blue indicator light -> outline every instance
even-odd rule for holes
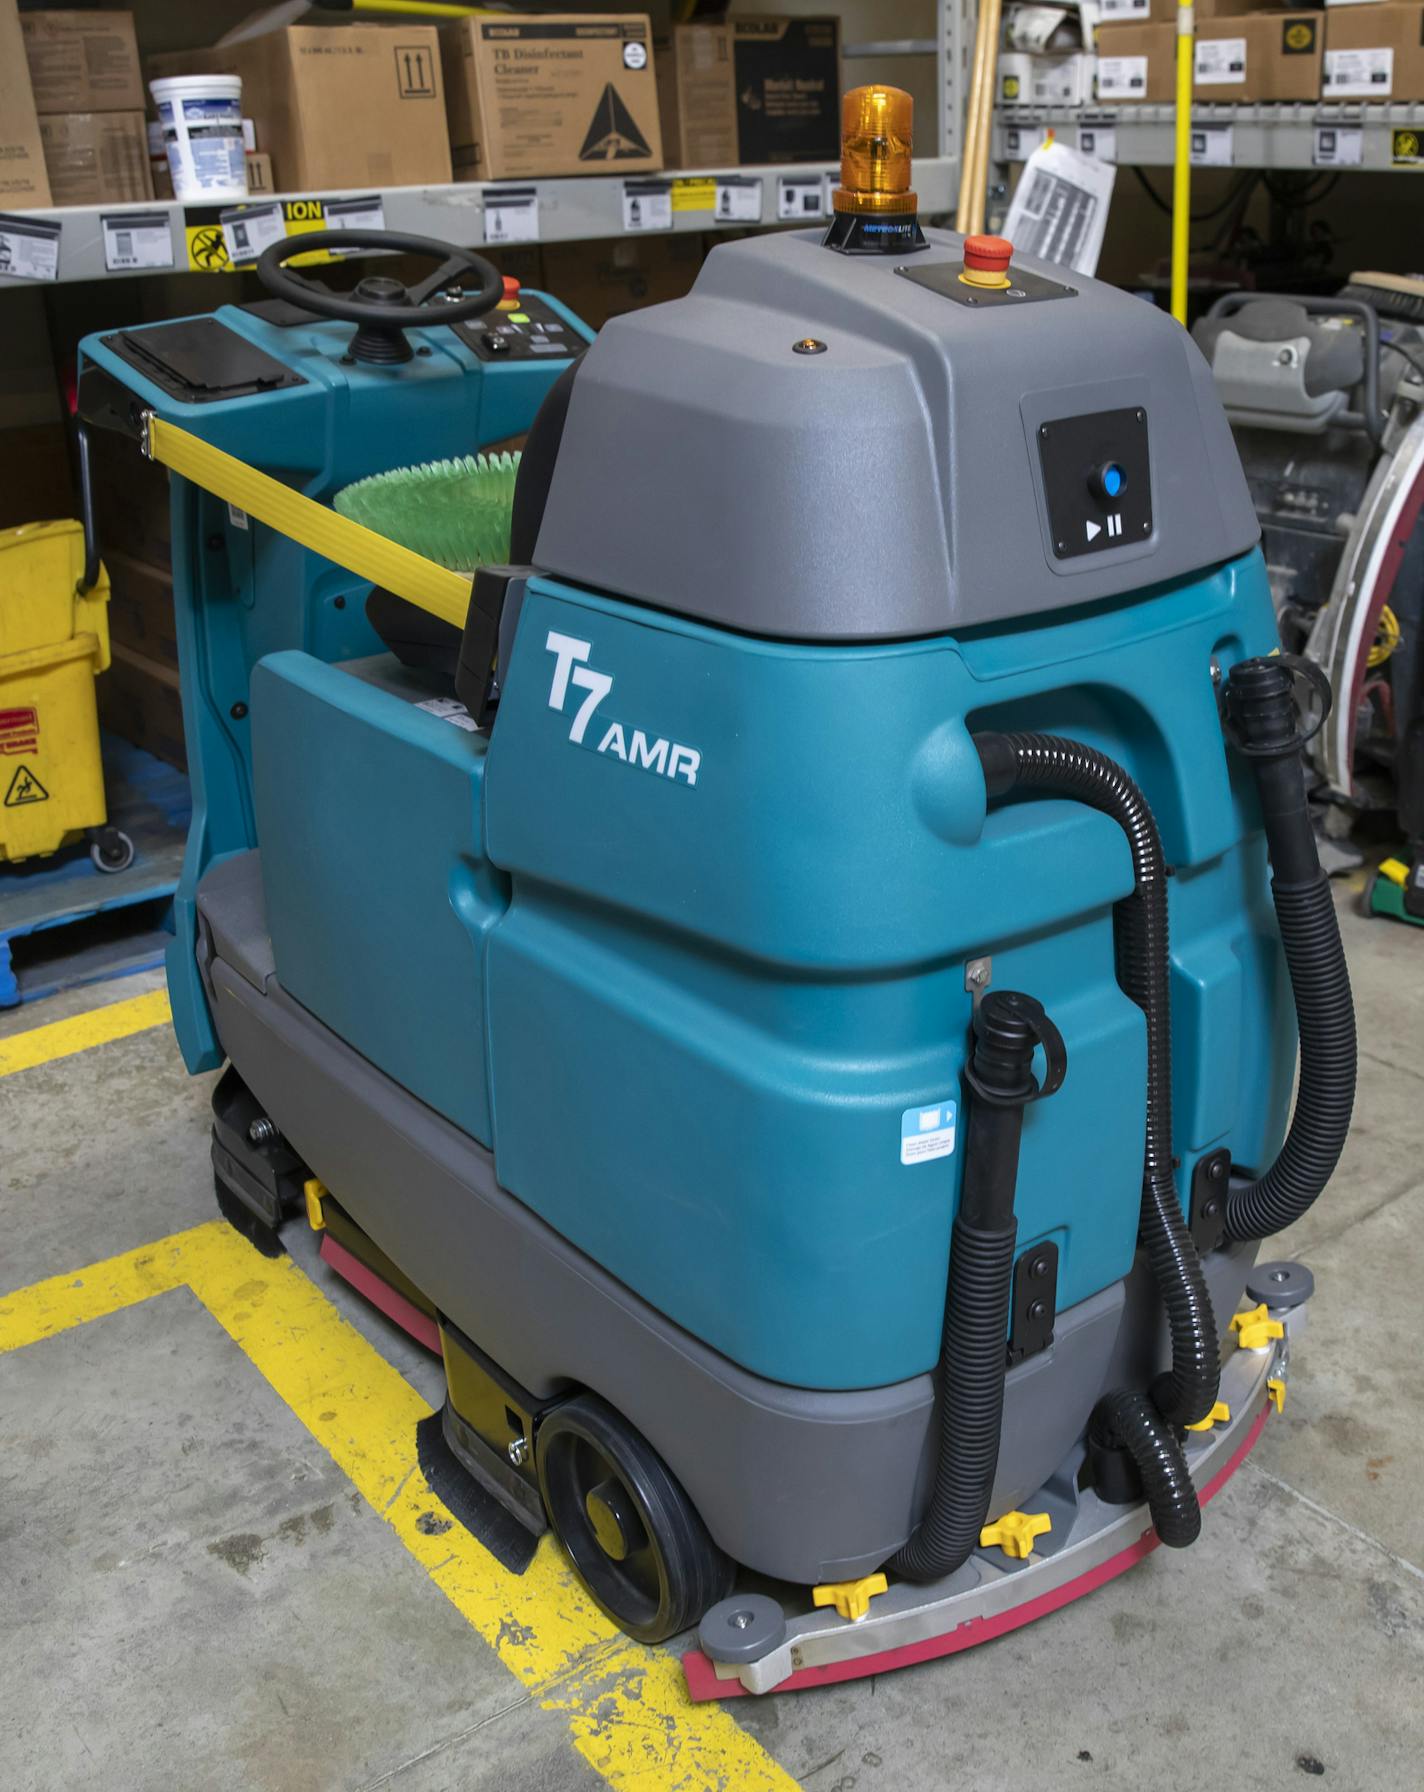
[[[1125,478],[1122,468],[1113,462],[1104,468],[1102,475],[1103,490],[1108,498],[1116,498],[1122,490],[1125,483]]]

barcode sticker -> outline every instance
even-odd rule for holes
[[[1315,127],[1312,157],[1313,165],[1323,167],[1360,167],[1363,162],[1364,133],[1362,127],[1331,125]]]
[[[1117,160],[1116,127],[1111,124],[1086,124],[1079,127],[1078,146],[1081,153],[1107,163],[1115,164]]]
[[[1190,138],[1190,163],[1195,166],[1232,166],[1234,158],[1234,127],[1228,124],[1192,126]]]
[[[1385,47],[1324,51],[1322,92],[1328,98],[1359,97],[1379,100],[1388,99],[1392,94],[1393,49]]]
[[[753,176],[741,177],[728,175],[717,177],[715,215],[717,221],[729,223],[757,223],[762,220],[763,194],[761,179]]]
[[[381,231],[385,229],[383,202],[378,194],[347,200],[329,200],[325,202],[325,219],[328,230],[344,230]],[[341,253],[364,253],[358,250]]]
[[[150,213],[130,213],[102,214],[100,219],[105,270],[110,273],[146,269],[171,269],[175,265],[172,238],[167,213],[161,211]]]
[[[778,177],[778,218],[783,221],[801,220],[812,221],[822,218],[826,211],[826,192],[825,177],[817,172],[803,175],[782,175]]]
[[[219,217],[230,261],[235,265],[253,262],[272,244],[284,241],[287,235],[284,210],[279,202],[262,206],[242,208],[221,212]]]
[[[488,189],[484,197],[484,226],[483,239],[486,244],[512,244],[539,241],[539,207],[537,190],[533,187]]]
[[[58,276],[61,227],[59,223],[45,219],[0,215],[0,277],[37,281],[56,281]]]
[[[1194,80],[1197,86],[1244,84],[1247,77],[1247,42],[1245,38],[1198,38],[1195,43]]]
[[[1141,99],[1145,97],[1147,86],[1148,59],[1144,56],[1120,56],[1100,55],[1098,59],[1097,96],[1100,101]]]
[[[671,183],[666,181],[624,181],[622,197],[623,224],[625,231],[634,232],[671,229],[673,221]]]

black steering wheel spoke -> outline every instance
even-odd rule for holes
[[[469,261],[463,253],[449,258],[431,275],[407,291],[411,304],[422,305],[469,273]]]
[[[489,311],[503,295],[502,277],[486,258],[450,243],[388,231],[348,230],[305,233],[270,246],[257,261],[257,274],[269,292],[318,315],[354,323],[359,327],[347,350],[351,360],[376,364],[396,364],[410,359],[413,352],[403,333],[407,328],[448,324]],[[433,273],[409,289],[389,276],[366,275],[350,293],[339,292],[287,266],[288,261],[315,251],[339,249],[343,255],[362,250],[420,256],[439,263]],[[458,282],[476,288],[463,296],[442,301],[438,295]]]

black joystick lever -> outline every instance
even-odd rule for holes
[[[489,311],[503,295],[502,276],[487,259],[466,249],[436,240],[385,231],[355,229],[306,233],[272,245],[259,258],[255,271],[270,293],[316,314],[357,324],[348,352],[353,361],[390,366],[408,361],[414,353],[404,333],[407,328],[451,323]],[[338,293],[294,271],[286,263],[314,251],[338,249],[344,253],[359,249],[423,256],[439,264],[431,275],[410,288],[388,276],[366,274],[350,293]],[[440,295],[474,279],[478,290],[463,297],[444,299]]]

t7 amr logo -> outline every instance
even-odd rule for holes
[[[549,697],[549,707],[563,714],[570,689],[585,693],[573,713],[568,738],[573,743],[617,758],[628,764],[695,787],[702,757],[698,750],[660,737],[650,739],[642,729],[628,729],[619,721],[605,721],[595,729],[597,740],[589,736],[590,723],[614,684],[613,676],[590,667],[591,643],[556,631],[549,631],[545,648],[556,657]]]

